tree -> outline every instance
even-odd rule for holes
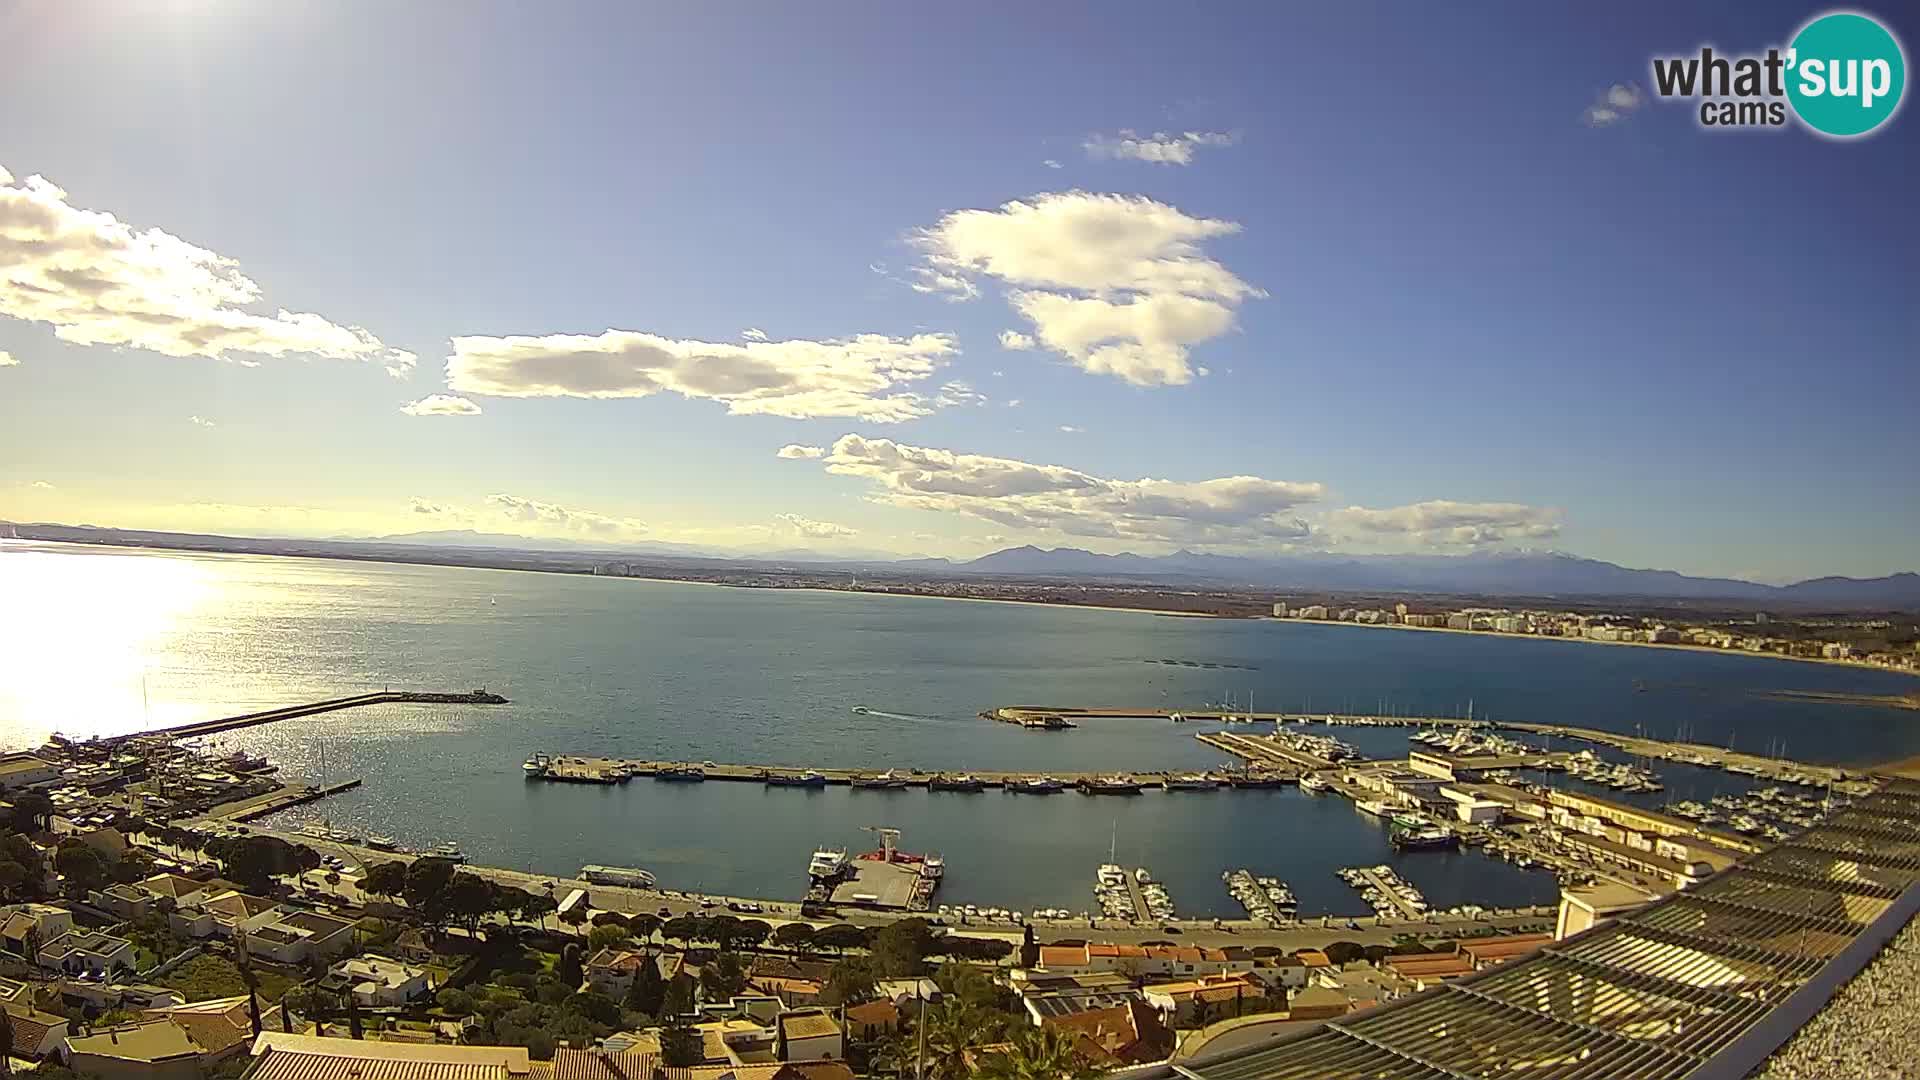
[[[474,874],[456,872],[450,878],[437,899],[443,905],[447,915],[465,927],[470,934],[477,934],[482,920],[499,910],[501,901],[500,890],[491,882]]]
[[[850,1005],[872,1000],[875,994],[876,972],[872,961],[861,957],[847,957],[836,961],[829,970],[819,999],[823,1005]]]
[[[643,957],[623,1003],[625,1009],[652,1017],[659,1015],[665,1001],[666,987],[655,958],[650,954]]]
[[[724,1002],[743,992],[747,982],[747,971],[738,954],[730,951],[722,951],[711,961],[702,966],[700,976],[702,992],[705,1000]]]
[[[546,918],[557,910],[557,902],[549,895],[538,893],[526,893],[524,899],[520,900],[518,910],[519,917],[531,922],[537,922],[544,931],[546,927]]]
[[[773,931],[772,940],[775,945],[792,950],[798,953],[806,953],[815,943],[815,931],[811,925],[803,922],[786,923]]]
[[[1023,1026],[1014,1035],[1008,1046],[985,1056],[976,1075],[986,1080],[1092,1080],[1104,1071],[1095,1067],[1077,1050],[1075,1035],[1050,1028]]]
[[[629,925],[628,917],[618,911],[601,911],[594,914],[590,920],[595,929],[608,926],[616,926],[626,929]]]
[[[1337,941],[1326,946],[1322,951],[1334,965],[1338,966],[1365,958],[1366,948],[1358,943],[1347,941]]]
[[[916,1045],[923,1034],[925,1045],[924,1059],[928,1070],[927,1075],[934,1080],[959,1080],[970,1075],[966,1063],[968,1053],[982,1046],[1007,1040],[1010,1032],[1026,1025],[1016,1025],[1010,1014],[948,1000],[938,1006],[923,1008],[917,1022],[925,1031],[916,1033]]]
[[[16,861],[0,861],[0,896],[10,901],[26,898],[24,888],[28,878],[28,870]]]
[[[360,887],[362,891],[391,898],[398,898],[403,895],[408,877],[408,869],[406,863],[396,860],[378,863],[368,868],[362,879]]]
[[[644,942],[649,941],[662,925],[662,920],[655,915],[642,913],[629,918],[628,923],[631,934],[636,938]]]
[[[1012,993],[996,983],[990,975],[971,964],[951,960],[941,965],[935,974],[935,981],[943,996],[964,1006],[995,1010],[1007,1010],[1011,1004]]]
[[[917,977],[927,972],[926,956],[941,949],[931,924],[921,918],[908,918],[891,923],[872,934],[868,943],[876,968],[883,977],[894,978]]]
[[[817,931],[814,936],[814,943],[819,947],[832,950],[837,954],[843,954],[847,949],[865,947],[868,940],[868,931],[856,926],[844,923],[831,925]]]
[[[81,898],[91,891],[99,889],[108,882],[110,869],[104,857],[96,850],[82,841],[70,838],[60,843],[55,853],[55,867],[63,877],[65,890],[70,897]]]
[[[436,1002],[442,1011],[451,1016],[465,1016],[474,1012],[476,1003],[471,993],[455,987],[443,987],[436,995]]]
[[[418,858],[408,865],[402,890],[402,895],[408,906],[418,914],[423,921],[435,928],[443,927],[450,917],[443,898],[456,872],[456,866],[451,860],[435,857]]]
[[[740,922],[735,938],[735,946],[743,948],[757,948],[768,940],[772,933],[772,927],[767,921],[756,919],[747,919]]]
[[[704,1059],[704,1044],[701,1036],[682,1015],[674,1017],[660,1032],[661,1059],[664,1064],[670,1067],[684,1067],[700,1064]]]
[[[742,921],[733,915],[719,915],[704,920],[700,935],[702,939],[713,942],[720,950],[724,951],[732,949],[741,931]]]
[[[46,793],[35,790],[26,790],[11,795],[13,828],[21,832],[36,832],[49,828],[55,808],[51,799]]]
[[[610,1028],[618,1025],[623,1017],[620,1004],[603,994],[592,991],[579,991],[566,998],[562,1004],[563,1009],[586,1018],[592,1023]]]
[[[559,919],[568,926],[577,930],[581,926],[586,923],[588,915],[585,904],[576,904],[575,906],[559,914]]]
[[[581,957],[581,949],[578,944],[569,942],[563,949],[553,971],[555,979],[570,990],[578,987],[584,978]]]
[[[680,915],[669,919],[661,928],[660,932],[665,938],[688,943],[693,942],[702,931],[701,920],[694,915]]]
[[[596,926],[590,931],[588,938],[589,952],[597,952],[603,949],[617,947],[629,941],[629,933],[624,925],[607,924]]]

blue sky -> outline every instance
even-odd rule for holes
[[[586,539],[973,555],[1015,542],[1123,549],[1430,551],[1549,546],[1634,565],[1777,579],[1915,569],[1920,237],[1910,188],[1920,160],[1908,111],[1872,138],[1841,144],[1802,131],[1704,132],[1687,104],[1644,99],[1597,126],[1587,110],[1646,83],[1650,55],[1780,45],[1819,7],[1725,4],[1576,13],[1541,5],[1443,11],[1419,5],[972,7],[939,12],[883,5],[178,4],[23,3],[0,7],[0,159],[16,201],[88,233],[106,212],[133,229],[133,245],[104,270],[69,243],[57,265],[110,281],[151,317],[135,325],[87,291],[48,297],[48,241],[0,250],[0,518],[251,533],[369,535],[454,527]],[[260,295],[210,300],[180,249],[137,241],[151,227],[230,261]],[[475,415],[407,415],[401,407],[439,393],[471,403]],[[207,345],[208,308],[234,334]],[[1899,11],[1869,9],[1908,39]]]

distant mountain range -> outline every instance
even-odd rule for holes
[[[1307,591],[1365,591],[1527,596],[1632,596],[1673,599],[1733,599],[1861,609],[1920,609],[1920,574],[1907,572],[1871,579],[1823,577],[1780,587],[1730,578],[1695,577],[1668,570],[1637,569],[1557,552],[1492,552],[1461,555],[1349,555],[1317,553],[1262,557],[1225,556],[1183,551],[1164,556],[1108,555],[1072,548],[1043,549],[1025,546],[1006,549],[952,567],[957,572],[1020,576],[1184,579],[1217,581]]]
[[[21,537],[247,552],[577,569],[608,561],[692,565],[802,565],[931,578],[993,577],[1261,588],[1281,593],[1395,593],[1488,597],[1612,597],[1683,601],[1730,601],[1842,611],[1920,611],[1920,574],[1907,572],[1867,579],[1830,576],[1779,586],[1727,578],[1694,577],[1667,570],[1637,569],[1558,552],[1511,551],[1450,555],[1304,553],[1256,557],[1178,551],[1167,555],[1103,554],[1075,548],[1012,547],[966,561],[855,551],[725,549],[661,542],[611,543],[453,530],[374,537],[319,539],[259,539],[45,524],[19,524]]]

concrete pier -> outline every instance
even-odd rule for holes
[[[189,738],[340,710],[381,704],[400,703],[467,704],[504,704],[508,701],[505,697],[482,690],[463,692],[383,691],[284,707],[231,717],[195,722],[139,732],[139,736],[163,735],[172,738]]]

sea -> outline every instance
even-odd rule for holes
[[[1163,880],[1182,916],[1239,916],[1221,873],[1240,866],[1290,882],[1305,914],[1366,915],[1366,904],[1334,871],[1386,862],[1424,891],[1433,907],[1551,903],[1554,878],[1475,853],[1393,852],[1382,824],[1342,799],[1286,789],[1103,796],[772,789],[749,783],[570,785],[528,782],[520,765],[533,752],[825,767],[1074,771],[1205,768],[1229,762],[1193,737],[1213,724],[1095,718],[1068,732],[1029,731],[978,717],[997,705],[1196,708],[1228,700],[1262,710],[1461,716],[1566,724],[1689,739],[1825,763],[1865,765],[1920,752],[1920,725],[1910,710],[1760,698],[1755,691],[1793,689],[1892,695],[1913,689],[1908,675],[1773,659],[1559,641],[828,591],[759,589],[577,575],[0,541],[0,744],[36,746],[49,734],[105,736],[384,688],[498,691],[508,706],[390,705],[314,716],[216,736],[216,749],[265,753],[289,780],[363,778],[361,788],[272,818],[287,828],[315,819],[419,847],[455,840],[479,863],[563,876],[591,863],[649,868],[665,887],[744,897],[798,899],[815,847],[876,848],[875,829],[900,829],[902,849],[946,857],[941,903],[1088,910],[1095,867],[1111,858]],[[1664,793],[1618,796],[1650,805],[1747,789],[1744,777],[1663,763]],[[1373,755],[1405,754],[1407,728],[1319,728]]]

